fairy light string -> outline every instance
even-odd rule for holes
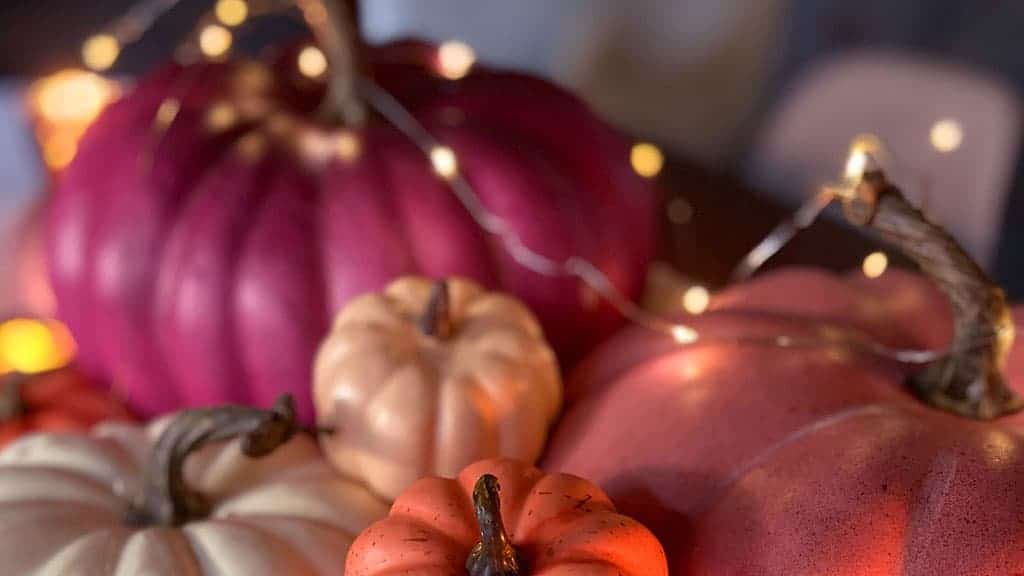
[[[700,333],[692,324],[652,313],[624,295],[602,270],[584,257],[572,256],[558,261],[528,246],[507,221],[489,210],[459,168],[457,153],[437,138],[390,93],[366,77],[357,77],[355,90],[365,103],[414,144],[478,226],[487,233],[496,237],[516,263],[544,277],[574,278],[598,295],[630,322],[671,338],[682,347],[706,343],[767,346],[779,348],[843,348],[856,350],[904,364],[924,364],[945,356],[946,350],[920,350],[891,348],[852,328],[817,322],[813,337],[788,335],[729,335]],[[751,276],[799,232],[813,224],[834,201],[852,189],[853,175],[862,172],[864,163],[881,148],[877,138],[865,136],[858,139],[847,162],[845,183],[822,186],[788,219],[782,222],[743,259],[733,276],[736,281]],[[153,21],[176,4],[178,0],[147,0],[127,15],[108,32],[90,38],[114,37],[119,48],[136,41]],[[223,1],[204,18],[193,37],[198,39],[208,26],[236,27],[259,16],[294,7],[292,3],[279,1],[254,3],[243,0],[230,0],[232,17],[225,18],[225,5]],[[649,143],[639,143],[631,149],[631,162],[642,177],[655,177],[661,169],[664,159],[658,149]],[[460,61],[458,72],[438,70],[437,74],[456,81],[470,73],[475,60],[469,47],[459,43],[454,51],[447,43],[448,59]],[[300,73],[312,78],[322,77],[323,52],[308,51],[303,61],[296,61]],[[153,123],[165,129],[175,120],[179,97],[167,100]],[[685,308],[696,314],[702,313],[710,296],[706,291],[690,295],[691,303]],[[353,136],[342,129],[339,142],[352,142]],[[274,124],[272,114],[263,124],[270,126]],[[215,51],[210,57],[221,57],[224,53]]]

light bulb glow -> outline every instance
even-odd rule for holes
[[[323,52],[318,48],[314,46],[307,46],[300,51],[297,60],[297,66],[300,73],[307,78],[318,78],[324,75],[328,68],[328,62]]]
[[[963,129],[960,123],[956,119],[946,118],[938,121],[933,124],[930,131],[930,142],[934,149],[941,153],[950,153],[956,150],[961,146],[963,139]]]
[[[637,174],[646,178],[652,178],[658,175],[662,169],[664,164],[664,157],[659,148],[652,144],[647,142],[640,142],[633,145],[630,154],[630,163]]]
[[[361,152],[361,147],[359,139],[357,135],[349,131],[345,130],[338,133],[335,138],[335,149],[339,158],[345,162],[351,162],[357,159]]]
[[[198,40],[200,50],[206,56],[210,58],[217,58],[223,56],[230,50],[233,40],[231,32],[226,28],[216,24],[206,26],[201,30]]]
[[[849,155],[844,170],[844,178],[849,181],[859,181],[862,177],[871,157],[878,157],[885,151],[880,139],[874,134],[865,133],[857,135],[851,142],[849,149]]]
[[[888,258],[886,254],[882,252],[873,252],[865,257],[862,264],[862,271],[865,276],[872,279],[880,277],[886,270],[888,266]]]
[[[210,107],[206,114],[205,123],[207,129],[213,132],[223,132],[230,129],[235,126],[238,120],[238,114],[234,106],[226,102],[217,102]]]
[[[90,37],[83,45],[81,55],[84,63],[87,67],[95,71],[104,71],[109,69],[116,61],[120,54],[120,43],[114,36],[107,34],[101,34]]]
[[[225,25],[233,27],[241,24],[247,19],[249,11],[247,3],[243,0],[220,0],[216,3],[214,12],[218,20]]]
[[[439,145],[431,149],[429,155],[432,166],[435,172],[443,178],[449,179],[456,175],[458,171],[458,164],[456,156],[453,150],[446,146]]]
[[[451,80],[457,80],[467,75],[476,61],[476,56],[474,50],[468,45],[459,41],[448,41],[441,44],[438,48],[437,56],[439,69],[438,71],[442,76]]]
[[[710,302],[710,293],[704,286],[696,285],[687,289],[682,296],[682,304],[684,309],[691,314],[698,315],[705,312]]]
[[[671,328],[671,336],[678,344],[691,344],[697,341],[698,335],[696,331],[688,326],[680,325],[676,325]]]
[[[74,344],[66,328],[60,323],[53,321],[49,322],[25,318],[16,318],[0,323],[0,361],[7,369],[24,373],[37,373],[61,367],[70,361],[74,352]]]

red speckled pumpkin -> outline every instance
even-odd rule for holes
[[[612,503],[600,489],[584,479],[564,474],[549,475],[516,460],[498,459],[478,462],[461,471],[457,479],[427,478],[419,480],[396,500],[388,517],[367,528],[350,547],[345,567],[345,576],[439,575],[498,576],[668,576],[663,549],[655,537],[641,524],[616,512]]]
[[[49,221],[49,264],[60,315],[79,342],[82,365],[109,377],[128,402],[147,415],[183,406],[236,402],[266,404],[283,391],[293,392],[303,421],[311,421],[310,364],[332,316],[352,297],[379,288],[399,275],[464,276],[520,297],[537,314],[562,361],[571,362],[622,320],[575,279],[543,277],[517,264],[497,239],[483,232],[414,143],[383,120],[371,115],[360,125],[333,121],[322,114],[326,81],[306,78],[297,71],[295,49],[272,61],[171,66],[145,78],[120,101],[110,106],[87,134],[55,193]],[[636,295],[652,250],[654,197],[650,184],[630,170],[628,144],[575,98],[545,80],[479,68],[456,82],[440,76],[434,47],[408,42],[359,50],[367,72],[457,156],[458,167],[493,212],[504,218],[530,248],[556,259],[578,254],[597,264],[625,294]],[[337,11],[336,1],[303,3],[307,9]]]
[[[102,391],[92,382],[72,366],[36,375],[13,373],[0,376],[0,447],[29,432],[85,431],[97,423],[109,420],[129,421],[133,419],[130,413],[112,396]]]
[[[714,298],[709,312],[691,322],[709,341],[685,348],[640,329],[630,329],[600,348],[572,379],[567,390],[570,405],[549,446],[545,468],[588,476],[604,487],[624,512],[644,522],[665,542],[673,573],[692,575],[811,575],[1004,576],[1024,573],[1024,416],[1013,391],[1024,392],[1024,348],[1008,345],[1012,327],[997,291],[991,304],[997,330],[988,332],[997,357],[1009,351],[1009,361],[999,374],[985,373],[965,389],[966,397],[933,398],[923,387],[915,388],[921,399],[910,393],[904,381],[923,382],[935,365],[922,372],[843,348],[784,348],[716,342],[712,336],[789,336],[822,340],[824,326],[855,328],[892,347],[940,350],[951,338],[951,307],[925,278],[893,270],[874,280],[859,277],[842,278],[818,270],[777,272],[729,289]],[[954,373],[972,357],[961,337],[963,305],[984,301],[978,298],[954,307],[957,326],[946,374]],[[926,405],[922,398],[942,407],[990,420],[973,420]],[[925,270],[936,263],[947,272],[941,252],[931,252],[932,263],[921,262]],[[952,284],[963,286],[978,270],[969,270]],[[932,240],[915,239],[914,246],[925,247]]]

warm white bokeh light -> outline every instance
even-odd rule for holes
[[[683,307],[688,313],[696,315],[701,314],[706,310],[710,302],[710,293],[704,286],[696,285],[687,289],[682,296],[682,303]]]
[[[297,59],[297,65],[299,70],[302,75],[308,78],[318,78],[324,75],[328,68],[328,62],[323,52],[317,46],[306,46],[300,52]]]
[[[453,80],[460,79],[467,75],[476,61],[476,56],[474,50],[468,45],[459,41],[446,41],[439,46],[437,54],[439,70],[439,73],[446,78]]]
[[[218,25],[209,25],[201,30],[198,40],[201,52],[206,56],[212,58],[217,58],[223,56],[230,50],[233,40],[231,32],[225,27]]]
[[[664,164],[664,158],[663,154],[658,147],[653,144],[646,142],[640,142],[633,145],[630,155],[630,161],[633,168],[637,174],[647,178],[652,178],[658,175],[662,169]]]
[[[689,327],[681,325],[672,326],[671,335],[675,341],[680,344],[691,344],[697,341],[698,335],[696,331]]]
[[[930,142],[934,149],[942,153],[949,153],[955,151],[961,146],[963,139],[963,130],[961,125],[957,120],[948,118],[937,121],[932,127],[930,131]]]
[[[888,258],[886,254],[882,252],[873,252],[865,257],[862,264],[862,270],[864,275],[869,278],[878,278],[885,272],[888,266]]]
[[[93,36],[86,40],[82,47],[82,58],[85,65],[91,69],[97,71],[104,71],[109,69],[116,61],[120,54],[121,47],[119,42],[114,36],[107,34],[101,34]]]
[[[456,175],[458,171],[458,164],[456,156],[453,150],[446,146],[435,146],[430,152],[430,161],[435,172],[443,178],[448,179]]]
[[[215,6],[215,15],[220,22],[227,26],[237,26],[243,23],[247,19],[249,11],[247,3],[243,0],[218,0]]]

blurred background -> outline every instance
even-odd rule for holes
[[[361,28],[371,42],[407,36],[463,41],[482,62],[536,72],[573,89],[619,128],[655,146],[634,149],[636,169],[657,173],[664,197],[663,257],[713,286],[723,283],[736,260],[786,212],[811,195],[813,186],[839,176],[852,140],[868,148],[884,142],[883,161],[895,180],[937,220],[949,227],[1013,296],[1024,299],[1024,262],[1017,249],[1024,241],[1024,165],[1020,143],[1024,56],[1018,32],[1024,25],[1024,3],[992,0],[600,0],[377,0],[361,2]],[[13,239],[24,237],[17,224],[47,187],[46,163],[59,167],[74,154],[73,141],[38,147],[45,138],[47,105],[37,80],[80,65],[82,43],[132,6],[132,0],[6,0],[0,4],[0,172],[0,310],[14,274]],[[182,0],[119,59],[111,74],[124,83],[168,57],[214,0]],[[870,256],[883,249],[832,219],[811,231],[780,256],[780,261],[826,264],[834,268],[869,267]],[[300,18],[262,21],[234,37],[234,49],[253,51],[281,37],[305,34]],[[77,102],[79,118],[95,115],[89,103],[115,97],[117,86],[92,83],[85,90],[93,100]],[[53,116],[75,103],[57,102],[48,109]]]

